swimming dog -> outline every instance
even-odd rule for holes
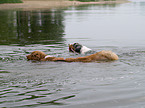
[[[91,52],[93,50],[89,48],[78,43],[73,43],[75,44],[69,44],[69,51],[72,52],[76,53],[85,54],[88,52]]]
[[[118,60],[118,56],[114,53],[111,51],[101,51],[94,54],[92,54],[88,56],[73,58],[68,58],[64,59],[66,58],[56,57],[50,56],[45,54],[44,52],[40,51],[35,51],[30,54],[26,56],[28,60],[32,60],[43,61],[57,61],[72,62],[87,62],[102,61],[111,61]]]

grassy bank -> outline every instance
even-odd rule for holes
[[[115,0],[77,0],[75,1],[86,2],[94,2],[107,1],[117,1]],[[69,1],[73,1],[75,0],[71,0]]]
[[[0,4],[7,3],[22,3],[22,0],[0,0]]]

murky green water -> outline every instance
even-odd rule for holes
[[[145,0],[131,0],[134,2],[131,3],[115,5],[91,5],[75,7],[71,7],[64,9],[60,9],[30,11],[0,10],[0,107],[25,107],[52,108],[56,107],[75,108],[145,108],[145,67],[145,25]],[[119,61],[102,63],[75,63],[53,62],[49,62],[27,61],[25,56],[35,50],[39,50],[43,51],[47,54],[58,57],[75,57],[80,56],[68,52],[68,43],[78,42],[96,51],[107,50],[111,50],[118,54],[120,58]]]

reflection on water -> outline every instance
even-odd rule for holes
[[[51,108],[59,107],[68,108],[131,108],[145,107],[144,82],[145,71],[145,49],[144,45],[145,36],[144,38],[145,13],[144,15],[145,7],[145,1],[139,2],[137,0],[133,0],[138,2],[115,5],[89,5],[74,7],[70,7],[66,9],[39,11],[29,11],[1,10],[0,13],[1,18],[0,19],[0,107],[9,107],[18,108],[23,107],[25,108],[30,107],[34,107],[38,108],[42,107]],[[68,52],[68,44],[73,42],[78,42],[87,46],[96,51],[105,50],[111,50],[118,54],[120,59],[114,62],[76,63],[50,62],[27,61],[25,56],[35,50],[40,50],[52,56],[61,57],[76,57],[81,55],[72,54]]]
[[[88,7],[81,7],[79,11],[79,7],[77,8],[71,8],[75,11],[66,11],[67,15],[66,18],[66,29],[65,27],[67,39],[68,38],[74,38],[74,40],[78,42],[78,37],[80,38],[79,40],[84,39],[90,39],[88,40],[93,42],[87,42],[87,46],[88,45],[92,46],[93,43],[96,46],[103,45],[110,46],[112,43],[112,46],[129,45],[143,45],[144,43],[143,39],[145,39],[143,33],[144,35],[144,27],[145,21],[143,20],[144,18],[144,13],[145,9],[144,8],[143,3],[134,2],[132,3],[121,4],[115,5],[98,5],[100,6],[92,5]],[[82,42],[83,41],[79,41],[86,44],[86,41]]]
[[[44,41],[50,41],[49,43],[51,43],[51,41],[56,41],[56,42],[63,41],[62,37],[63,37],[64,30],[63,17],[63,11],[59,10],[55,11],[41,11],[2,11],[1,9],[0,14],[1,18],[0,19],[0,32],[1,30],[0,37],[0,43],[1,45],[16,44],[24,45],[27,44],[34,44],[41,43],[45,44],[46,42]]]

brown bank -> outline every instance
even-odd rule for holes
[[[81,2],[77,1],[61,0],[23,0],[23,3],[6,4],[0,4],[0,9],[21,9],[28,10],[43,9],[58,8],[70,6],[75,5],[90,4],[107,4],[118,3],[122,3],[127,2],[127,0],[123,0],[109,1],[92,2]]]

